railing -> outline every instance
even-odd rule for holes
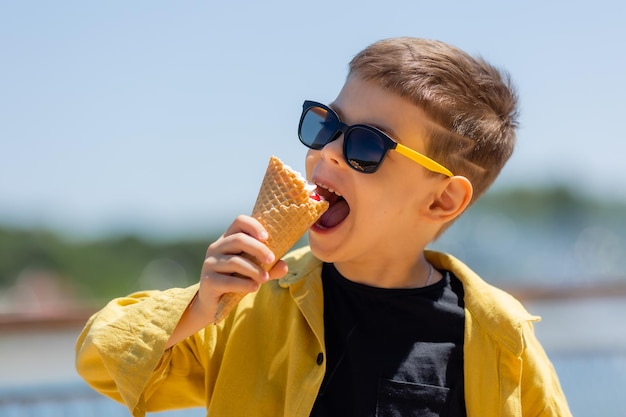
[[[573,413],[578,417],[621,417],[626,416],[620,400],[626,386],[626,353],[622,352],[607,353],[578,352],[554,355],[553,359]],[[82,382],[75,382],[62,384],[0,388],[0,417],[127,417],[131,415],[125,407],[97,393]],[[207,415],[205,409],[187,409],[148,414],[155,417],[199,417]]]
[[[514,292],[529,305],[531,311],[544,317],[544,321],[536,324],[537,335],[547,349],[558,373],[573,413],[577,417],[626,417],[621,400],[626,388],[626,285],[614,286],[597,286],[593,288],[536,289]],[[97,393],[69,371],[74,369],[74,342],[89,313],[71,315],[65,318],[49,317],[0,316],[0,417],[127,417],[131,414],[125,407]],[[198,417],[207,415],[204,408],[153,413],[149,416],[170,417]],[[59,374],[59,380],[51,377]],[[47,375],[40,375],[47,369]]]
[[[0,417],[127,417],[131,415],[125,407],[95,392],[84,383],[72,383],[38,386],[28,386],[4,388],[0,388]],[[198,417],[207,415],[204,409],[188,409],[155,413],[151,413],[152,416],[167,417]]]

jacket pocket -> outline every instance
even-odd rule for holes
[[[376,417],[425,417],[440,416],[444,409],[449,389],[444,387],[384,379],[380,379],[379,384],[376,412]]]

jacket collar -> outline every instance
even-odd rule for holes
[[[470,314],[493,339],[497,340],[515,355],[520,356],[524,348],[522,328],[525,323],[531,321],[539,321],[540,317],[529,314],[519,301],[507,293],[487,283],[461,261],[451,255],[441,252],[426,250],[425,255],[427,260],[437,269],[450,271],[463,283],[466,314]],[[323,292],[321,278],[322,262],[311,254],[308,245],[290,253],[285,259],[289,265],[289,273],[279,281],[279,285],[284,288],[289,288],[291,294],[306,319],[320,341],[324,341],[323,312]]]
[[[288,288],[292,297],[319,341],[320,346],[324,346],[324,320],[323,313],[324,309],[323,296],[323,287],[321,278],[322,262],[312,255],[308,246],[306,246],[290,253],[285,259],[289,267],[289,271],[286,276],[280,279],[278,283],[283,288]]]
[[[470,314],[493,339],[498,341],[519,358],[524,348],[524,342],[522,328],[527,321],[539,321],[540,317],[529,314],[519,301],[506,292],[487,283],[461,261],[449,254],[426,250],[425,255],[427,260],[432,263],[435,268],[451,271],[463,284],[466,315]]]

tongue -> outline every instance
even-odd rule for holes
[[[318,221],[317,224],[325,228],[331,228],[339,224],[346,218],[350,211],[350,209],[346,201],[342,199],[339,200],[331,205]]]

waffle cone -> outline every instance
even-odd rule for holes
[[[251,216],[257,219],[265,228],[270,238],[264,243],[274,252],[276,262],[269,264],[260,263],[254,259],[250,258],[268,272],[280,258],[285,255],[288,251],[319,218],[328,209],[328,202],[323,200],[319,201],[310,197],[310,192],[306,187],[306,180],[299,174],[283,164],[279,158],[272,156],[270,160],[254,207]],[[227,316],[245,295],[240,293],[226,293],[222,297],[218,306],[214,322],[217,323]]]

